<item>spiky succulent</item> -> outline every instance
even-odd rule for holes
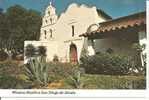
[[[46,62],[44,62],[46,61],[41,58],[43,57],[39,57],[34,59],[29,61],[29,62],[25,67],[25,73],[28,77],[30,81],[36,82],[36,84],[41,84],[39,85],[47,86],[49,81],[48,70],[48,66]]]

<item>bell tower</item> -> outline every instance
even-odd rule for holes
[[[54,34],[54,30],[55,30],[53,26],[55,25],[58,19],[58,17],[56,13],[56,9],[53,5],[51,1],[45,11],[44,15],[42,19],[42,23],[41,32],[40,40],[48,40],[52,38],[53,38]]]
[[[49,6],[46,8],[44,18],[43,18],[47,24],[52,24],[56,23],[57,20],[56,9],[52,4],[52,2],[50,2]]]

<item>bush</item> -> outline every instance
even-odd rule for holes
[[[46,56],[46,52],[47,50],[45,46],[39,46],[38,49],[38,55],[41,56]]]
[[[8,58],[8,54],[2,50],[0,50],[0,61],[4,61]]]
[[[12,61],[3,61],[5,62],[1,62],[0,65],[0,88],[3,89],[21,89],[30,88],[30,83],[26,82],[18,76],[23,73],[24,70],[22,66],[19,66],[19,63]]]
[[[124,75],[129,74],[129,71],[131,67],[131,65],[128,57],[124,56],[117,55],[105,53],[101,54],[100,52],[100,54],[92,56],[86,57],[81,58],[81,62],[80,66],[84,68],[86,72],[86,73],[93,74],[99,74],[114,75]]]
[[[69,63],[63,63],[57,62],[55,63],[50,63],[48,64],[49,68],[49,75],[51,80],[52,78],[52,81],[58,81],[63,79],[67,77],[73,73],[73,67],[75,66]]]
[[[16,78],[16,77],[8,75],[2,74],[0,76],[0,89],[20,89],[29,88],[27,83],[22,80]]]
[[[104,75],[91,75],[87,74],[84,76],[85,82],[85,87],[83,88],[88,89],[145,89],[146,87],[146,80],[145,76],[129,76],[131,75],[127,76],[120,76]]]
[[[53,60],[53,62],[58,62],[59,60],[58,56],[56,55],[54,55]]]
[[[20,67],[18,62],[10,61],[4,61],[6,62],[1,62],[0,65],[0,74],[7,74],[5,75],[9,74],[7,75],[13,75],[13,76],[17,75],[21,73],[23,69],[21,66]]]

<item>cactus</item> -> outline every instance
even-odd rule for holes
[[[25,73],[27,77],[28,75],[29,80],[36,84],[37,85],[47,86],[49,82],[49,81],[48,77],[49,79],[48,72],[48,66],[46,62],[44,62],[46,61],[41,58],[43,57],[37,57],[39,58],[35,58],[35,59],[30,61],[28,65],[25,66]]]
[[[82,76],[84,72],[81,68],[76,67],[74,70],[73,75],[70,75],[70,79],[71,79],[73,83],[72,84],[75,88],[79,89],[83,88],[84,84],[84,82]]]

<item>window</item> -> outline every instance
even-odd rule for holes
[[[44,30],[45,40],[46,38],[47,33],[46,30]]]
[[[50,31],[50,36],[52,39],[53,33],[52,35],[53,32],[51,28]]]
[[[51,17],[50,19],[51,25],[53,22],[52,18]]]
[[[74,37],[74,25],[72,25],[72,37]]]
[[[49,21],[45,20],[46,23],[49,23],[47,22]]]
[[[50,11],[48,11],[49,16],[50,15]]]

